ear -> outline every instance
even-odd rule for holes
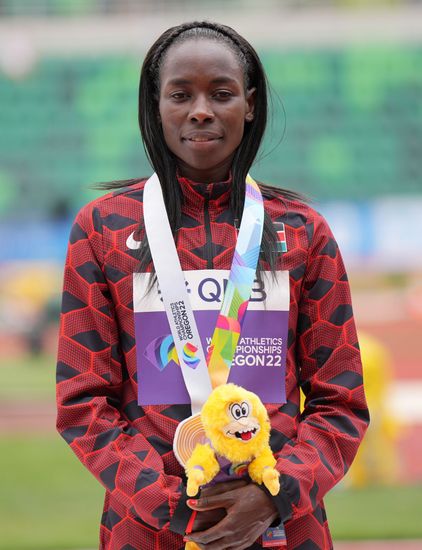
[[[247,110],[245,115],[245,119],[247,122],[251,122],[253,120],[254,116],[255,103],[256,93],[256,88],[251,88],[247,90],[246,95],[246,106]]]

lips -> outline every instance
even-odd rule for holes
[[[204,143],[218,140],[223,138],[222,136],[213,132],[206,132],[200,131],[202,132],[195,131],[197,132],[192,132],[187,134],[182,138],[183,140],[198,143]]]

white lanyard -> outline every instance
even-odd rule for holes
[[[158,176],[154,173],[145,184],[143,199],[145,229],[159,284],[164,305],[175,344],[186,387],[191,399],[192,413],[194,414],[200,411],[212,389],[205,357],[195,320],[186,288],[185,281],[168,219],[161,188]],[[195,358],[199,360],[194,369],[183,360],[185,356],[189,357],[189,351],[186,347],[187,343],[196,348]]]

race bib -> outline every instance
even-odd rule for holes
[[[232,382],[256,393],[264,403],[285,403],[285,372],[287,345],[289,302],[289,275],[287,271],[278,271],[274,279],[270,272],[264,273],[262,283],[255,280],[241,334],[230,370],[228,382]],[[138,405],[181,404],[190,404],[190,400],[179,365],[179,361],[162,301],[156,285],[147,293],[151,273],[135,273],[133,279],[135,327],[138,383]],[[193,270],[184,272],[189,295],[204,350],[208,351],[229,275],[229,270]],[[177,329],[186,341],[183,354],[185,363],[190,360],[194,369],[195,353],[189,346],[189,337],[182,307],[177,310]]]

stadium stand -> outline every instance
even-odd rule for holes
[[[274,111],[262,156],[253,173],[262,180],[302,191],[320,199],[365,199],[384,194],[413,194],[421,191],[422,169],[420,162],[422,135],[422,47],[409,45],[359,47],[348,46],[333,50],[320,49],[280,51],[272,48],[261,52],[274,93]],[[16,79],[0,71],[0,104],[8,106],[0,111],[0,212],[3,218],[60,219],[73,212],[94,194],[89,185],[97,182],[141,176],[151,173],[142,149],[137,126],[137,81],[141,61],[134,54],[95,57],[50,57],[40,59],[28,74]]]

